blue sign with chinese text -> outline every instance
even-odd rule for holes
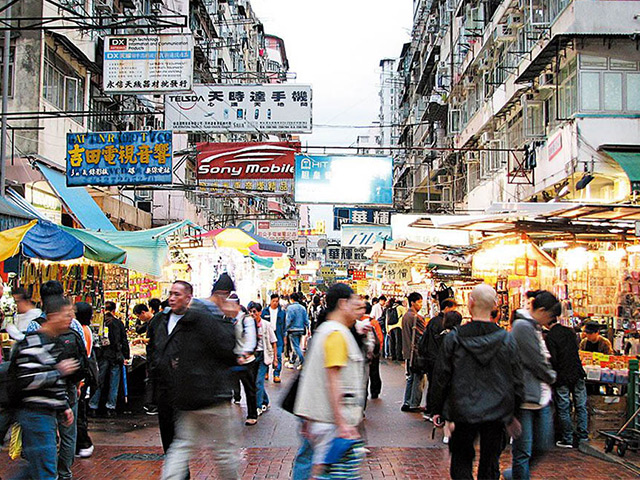
[[[340,230],[342,225],[355,224],[364,224],[387,225],[391,224],[391,211],[387,210],[374,209],[370,208],[336,207],[334,207],[334,230]]]
[[[172,184],[172,131],[128,131],[73,133],[67,133],[66,177],[68,186],[83,186],[87,185],[98,186]]]

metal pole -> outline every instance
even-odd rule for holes
[[[9,74],[10,46],[11,32],[8,28],[4,33],[2,82],[2,115],[0,133],[0,197],[5,197],[5,185],[6,181],[5,177],[6,165],[7,133],[7,120],[9,85]],[[10,20],[10,8],[7,8],[5,15],[7,20]]]

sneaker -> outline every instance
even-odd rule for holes
[[[158,408],[155,406],[148,406],[150,407],[145,407],[146,413],[148,415],[158,415]]]
[[[87,458],[91,457],[94,451],[94,447],[92,444],[90,447],[83,449],[79,449],[77,456],[81,458]]]
[[[401,407],[401,411],[404,412],[409,412],[410,410],[410,406],[407,404],[403,404]]]
[[[285,367],[289,369],[293,369],[295,368],[293,364],[288,362],[285,365]]]
[[[233,399],[233,403],[237,405],[239,405],[241,403],[241,399]]]
[[[449,439],[450,441],[449,437],[445,436],[444,436],[442,441],[444,445],[445,444],[449,444]]]
[[[300,371],[303,367],[303,365],[298,365],[296,368],[296,370]]]
[[[274,383],[281,383],[281,378],[278,376],[274,376]]]
[[[261,409],[264,414],[267,410],[271,409],[270,408],[270,405],[266,404],[268,405],[263,405]]]
[[[248,419],[245,421],[245,425],[247,426],[251,426],[256,425],[258,420],[256,419]]]
[[[257,415],[260,416],[261,416],[264,411],[262,408],[258,408],[257,411]]]
[[[573,443],[571,442],[557,441],[556,444],[556,446],[560,448],[571,449],[573,448]]]

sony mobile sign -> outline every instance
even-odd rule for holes
[[[197,145],[197,179],[205,184],[235,189],[260,191],[284,194],[291,193],[294,174],[295,155],[300,149],[300,144],[288,142],[260,143],[201,143]]]

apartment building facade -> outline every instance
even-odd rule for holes
[[[493,202],[568,200],[611,203],[635,200],[638,179],[634,167],[640,142],[640,57],[637,33],[640,28],[636,2],[588,0],[507,0],[500,2],[427,0],[415,2],[413,38],[398,62],[405,82],[400,108],[404,126],[398,144],[407,148],[407,166],[396,175],[396,185],[413,184],[406,195],[396,195],[400,206],[412,211],[482,211]]]
[[[45,0],[17,2],[10,10],[16,26],[12,35],[10,56],[9,147],[7,174],[7,184],[56,223],[77,225],[77,219],[37,167],[39,163],[59,174],[65,174],[66,134],[70,132],[163,129],[164,95],[112,94],[104,92],[102,86],[104,39],[106,35],[141,35],[157,33],[192,33],[194,40],[194,83],[269,83],[269,66],[263,26],[247,0],[88,0],[84,2],[49,2]],[[259,139],[245,135],[213,135],[203,134],[174,134],[174,187],[164,190],[117,188],[86,188],[117,229],[138,229],[188,219],[206,227],[241,213],[259,213],[267,210],[267,203],[244,198],[215,199],[209,192],[197,188],[194,144],[199,141],[249,141]],[[19,29],[16,18],[57,18],[47,28]],[[150,28],[159,19],[171,17],[187,17],[186,27]],[[278,59],[278,78],[286,78],[288,63],[286,54]]]

